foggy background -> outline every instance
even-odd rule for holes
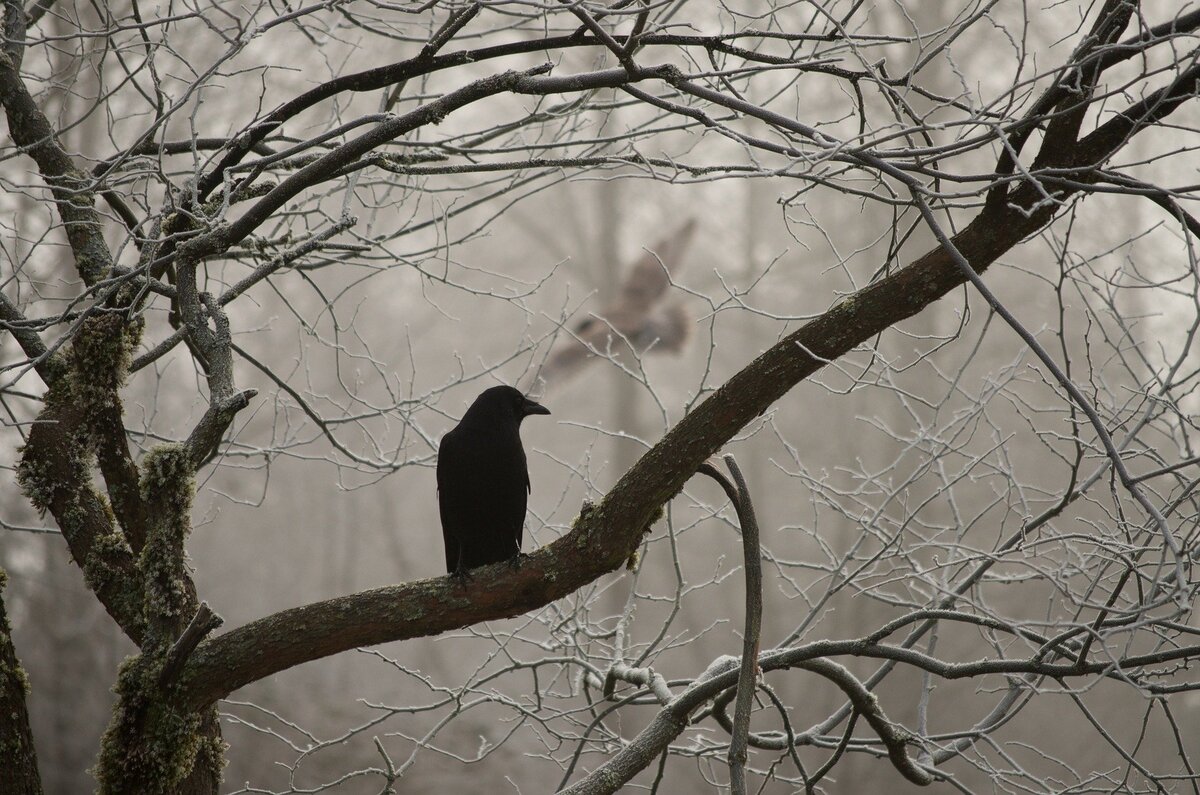
[[[359,463],[332,446],[286,390],[247,360],[236,361],[238,386],[260,392],[231,428],[227,454],[200,475],[189,552],[199,593],[231,628],[290,606],[444,573],[434,474],[436,444],[480,391],[499,382],[529,388],[553,413],[522,426],[532,485],[525,551],[546,544],[567,531],[585,499],[596,501],[685,411],[784,334],[868,282],[884,264],[904,265],[936,244],[911,211],[783,177],[648,179],[633,168],[562,174],[498,196],[447,219],[440,214],[490,190],[478,177],[432,176],[428,184],[373,173],[355,185],[353,238],[376,246],[347,264],[302,270],[230,308],[236,343],[327,417],[374,416],[329,426]],[[862,636],[902,612],[971,550],[986,550],[1061,497],[1071,447],[1069,408],[1015,337],[976,296],[961,290],[795,388],[729,446],[749,480],[764,538],[764,643]],[[402,792],[552,792],[569,752],[511,704],[531,705],[536,687],[564,694],[580,686],[574,670],[549,683],[518,667],[471,690],[470,708],[411,709],[513,664],[579,647],[603,667],[622,613],[632,653],[661,637],[652,667],[670,680],[696,676],[717,656],[741,654],[741,545],[734,518],[715,484],[696,477],[651,532],[636,574],[623,569],[536,615],[325,658],[246,687],[221,704],[223,737],[229,745],[225,792],[377,792],[378,738],[396,763],[413,762],[398,785]],[[1073,219],[1067,256],[1061,224],[1018,247],[991,269],[986,280],[1053,352],[1077,359],[1077,377],[1118,416],[1134,416],[1147,367],[1180,353],[1171,329],[1191,320],[1189,296],[1127,289],[1131,270],[1153,275],[1182,267],[1179,237],[1146,202],[1093,196]],[[33,684],[29,701],[44,783],[50,794],[91,791],[90,767],[109,714],[117,665],[134,650],[87,591],[61,540],[53,534],[5,531],[0,536],[16,648]],[[663,300],[686,312],[688,339],[680,351],[592,357],[570,378],[538,380],[551,352],[570,343],[572,326],[611,305],[632,265],[691,219],[696,229]],[[1034,700],[993,736],[1030,771],[1048,777],[1123,765],[1066,695]],[[351,29],[315,52],[298,32],[274,32],[238,57],[284,65],[271,73],[269,107],[330,77],[416,54],[421,44],[402,41],[387,55],[357,46]],[[185,434],[205,407],[196,372],[182,346],[131,380],[126,417],[143,446]],[[1075,553],[1046,534],[1047,545],[1011,562],[983,598],[991,610],[1033,622],[1050,620],[1060,609],[1047,579],[1025,582]],[[1171,726],[1161,718],[1140,722],[1146,707],[1136,689],[1092,681],[1086,702],[1107,731],[1171,767]],[[926,87],[959,91],[957,72],[1003,84],[1015,54],[983,28],[973,29]],[[941,731],[966,730],[988,712],[1000,679],[939,682],[930,697],[931,725]],[[767,675],[798,732],[822,720],[844,703],[840,692],[815,675],[794,671]],[[851,753],[822,785],[830,793],[915,790],[884,760]],[[201,106],[216,134],[236,130],[250,114],[242,103],[258,77],[248,72],[205,90]],[[869,24],[882,33],[950,23],[952,4],[878,5]],[[736,162],[740,148],[721,137],[667,132],[653,146],[697,162]],[[891,720],[915,723],[923,678],[899,669],[876,691]],[[1061,60],[1072,46],[1073,7],[1046,14],[1062,26],[1027,31],[1025,46]],[[104,158],[104,133],[128,122],[93,114],[62,136],[69,150]],[[815,75],[796,117],[829,119],[848,102],[835,80]],[[636,106],[572,121],[596,135],[629,131],[651,116]],[[990,654],[974,632],[948,627],[936,641],[943,658],[970,661]],[[672,758],[663,791],[685,791],[714,777],[706,763]],[[1186,746],[1199,753],[1200,701],[1193,693],[1173,702]],[[1071,508],[1064,533],[1106,521],[1110,498],[1104,493]],[[467,132],[500,107],[529,100],[509,97],[447,119],[437,133]],[[9,478],[2,511],[9,524],[40,524]],[[58,112],[68,118],[98,89],[85,65]],[[629,738],[657,709],[647,705],[615,712],[611,721]],[[350,98],[338,111],[346,118],[378,110],[380,96]],[[1129,159],[1183,144],[1166,135],[1130,146]],[[836,561],[856,546],[864,566],[848,584]],[[951,762],[965,783],[985,788],[983,772]],[[1144,363],[1095,350],[1112,339],[1112,349],[1138,349]],[[766,709],[755,717],[755,731],[781,727]],[[336,218],[344,195],[313,199]],[[886,54],[899,62],[921,54],[898,44]],[[720,743],[728,737],[711,719],[698,727]],[[577,693],[559,698],[563,710],[584,708]],[[876,662],[840,660],[864,677]],[[800,751],[817,767],[829,751]],[[39,265],[51,285],[60,262]],[[1145,446],[1176,444],[1150,431]],[[792,792],[792,785],[773,781],[764,791]],[[649,787],[654,765],[634,781]],[[205,40],[189,42],[203,62]]]

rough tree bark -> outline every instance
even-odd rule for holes
[[[6,574],[0,569],[0,772],[0,795],[41,795],[42,786],[37,764],[36,750],[25,700],[29,690],[29,681],[17,658],[3,599],[3,590],[7,580]]]

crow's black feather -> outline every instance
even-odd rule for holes
[[[521,420],[532,414],[550,414],[548,410],[510,386],[496,386],[481,393],[454,429],[445,434],[440,444],[437,468],[438,497],[448,572],[464,576],[468,569],[514,558],[520,554],[527,500],[530,489],[526,458],[519,434]]]

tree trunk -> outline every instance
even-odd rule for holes
[[[42,788],[37,766],[36,754],[25,700],[29,690],[28,680],[17,659],[2,596],[0,594],[0,795],[41,795]],[[4,572],[0,569],[0,592],[8,578]]]

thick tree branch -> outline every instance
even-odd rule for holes
[[[185,443],[190,455],[192,468],[197,470],[207,464],[218,454],[223,436],[236,414],[249,405],[249,401],[258,394],[256,389],[246,389],[224,398],[215,398],[210,402],[210,406],[192,431]]]
[[[15,68],[19,70],[23,57],[24,51],[27,16],[20,3],[15,0],[6,0],[3,11],[3,50]]]
[[[146,507],[140,496],[138,468],[129,449],[120,403],[109,403],[100,407],[92,420],[97,434],[97,461],[104,481],[110,504],[133,553],[138,554],[144,545],[146,536]]]
[[[1080,139],[1074,163],[1097,167],[1110,158],[1135,134],[1165,118],[1185,102],[1200,95],[1200,63],[1197,59],[1197,54],[1193,53],[1191,66],[1179,73],[1170,84],[1151,93],[1101,125],[1096,130]]]
[[[102,235],[103,225],[101,215],[94,209],[94,196],[89,176],[77,168],[72,159],[59,145],[49,121],[37,106],[20,77],[17,66],[6,52],[0,55],[0,102],[6,111],[10,135],[35,161],[43,177],[51,187],[55,202],[74,256],[74,265],[87,285],[94,285],[107,275],[112,265],[111,255]]]
[[[1114,45],[1099,47],[1100,42],[1115,35],[1129,23],[1125,8],[1114,8],[1110,2],[1098,16],[1092,30],[1061,70],[1054,82],[1035,102],[1020,120],[1006,131],[1005,145],[996,165],[996,175],[1006,177],[1012,175],[1016,167],[1017,157],[1035,129],[1045,121],[1054,108],[1071,96],[1075,88],[1069,78],[1086,70],[1093,84],[1103,71],[1143,52],[1150,47],[1195,30],[1200,24],[1200,11],[1191,11]],[[1009,195],[1010,183],[999,179],[987,194],[987,207],[1001,206]],[[1042,154],[1069,151],[1074,138],[1060,135],[1051,139],[1051,146],[1043,146]],[[1077,122],[1084,109],[1078,108],[1073,111]]]
[[[1105,66],[1091,55],[1112,45],[1128,24],[1138,4],[1130,0],[1106,0],[1091,30],[1078,45],[1069,62],[1081,64],[1065,71],[1058,84],[1061,99],[1056,105],[1057,113],[1049,120],[1038,159],[1057,159],[1057,153],[1075,144],[1085,114],[1092,103],[1096,86]],[[1034,169],[1044,164],[1035,161]]]
[[[89,468],[87,411],[69,393],[58,397],[52,392],[49,404],[31,428],[18,473],[23,492],[39,510],[49,511],[54,517],[88,585],[128,637],[139,644],[145,628],[142,613],[142,592],[136,561],[128,542],[113,521],[113,516],[103,498],[93,487]]]
[[[50,386],[63,374],[65,366],[62,359],[51,354],[36,331],[29,327],[26,319],[17,306],[5,295],[0,292],[0,327],[10,332],[32,363],[34,368],[45,383]]]

